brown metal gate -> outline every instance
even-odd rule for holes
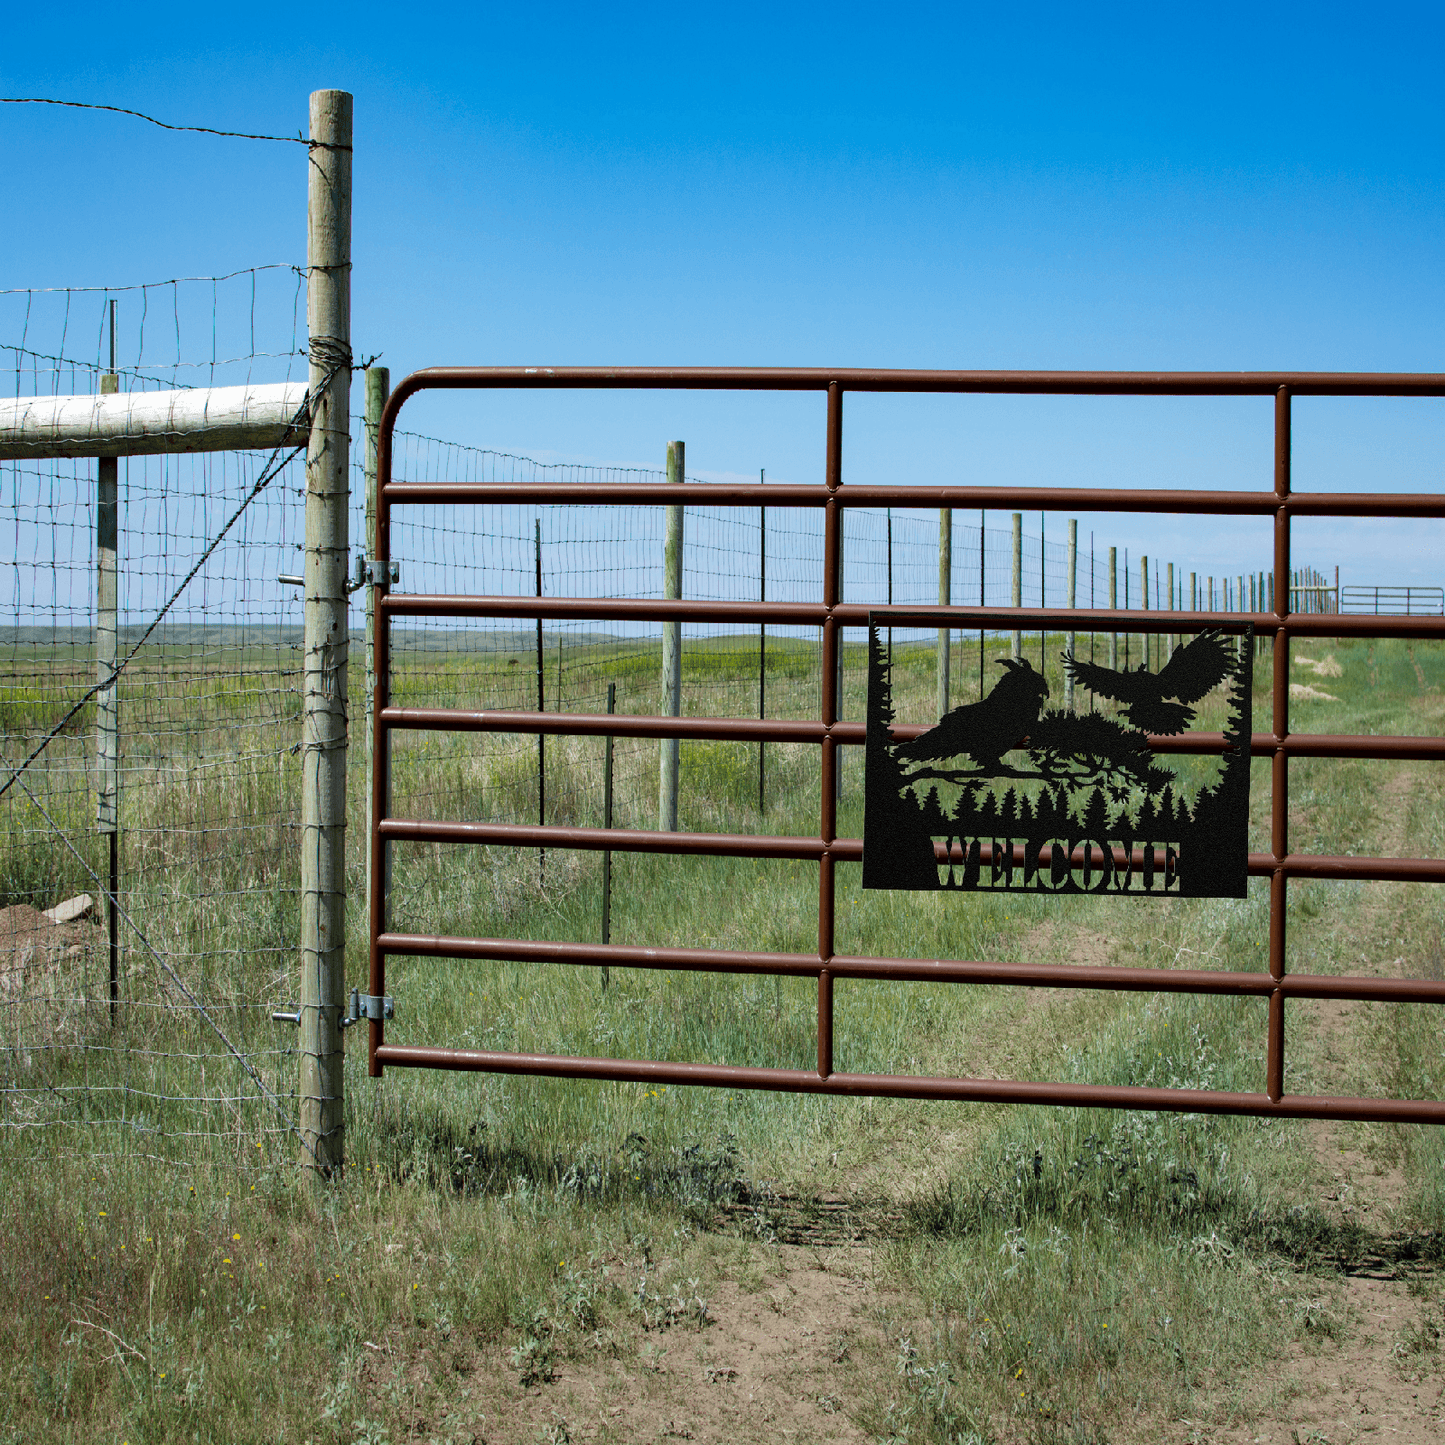
[[[1445,1122],[1445,1102],[1284,1094],[1284,1023],[1287,998],[1445,1003],[1445,981],[1286,974],[1286,895],[1290,879],[1443,882],[1445,860],[1292,854],[1287,829],[1291,757],[1445,761],[1445,737],[1292,735],[1289,724],[1290,643],[1293,637],[1443,638],[1445,618],[1290,613],[1288,586],[1277,586],[1275,612],[1257,614],[959,607],[905,609],[914,625],[1164,633],[1248,622],[1273,644],[1272,730],[1253,734],[1253,752],[1272,761],[1270,852],[1249,855],[1249,873],[1270,879],[1268,973],[845,956],[834,952],[834,882],[837,863],[862,861],[862,839],[836,837],[838,748],[864,743],[865,724],[838,717],[839,629],[866,627],[872,608],[840,601],[840,542],[844,507],[972,507],[1273,517],[1275,577],[1288,578],[1293,517],[1445,517],[1445,494],[1294,493],[1290,487],[1292,396],[1445,396],[1445,376],[1432,374],[1076,373],[593,368],[447,368],[415,372],[390,395],[379,432],[375,576],[388,577],[392,509],[406,504],[603,504],[759,506],[757,485],[627,483],[518,485],[393,482],[393,430],[407,398],[429,389],[648,389],[826,392],[826,471],[823,485],[768,485],[767,505],[824,509],[823,601],[811,604],[390,594],[382,583],[377,600],[369,993],[383,995],[388,955],[789,975],[817,979],[817,1068],[802,1070],[494,1052],[386,1042],[381,1018],[369,1021],[369,1070],[379,1078],[385,1065],[839,1094],[1431,1123]],[[1260,1093],[842,1073],[833,1069],[833,985],[838,978],[1018,985],[1256,996],[1268,1001],[1266,1076]],[[809,860],[818,864],[817,953],[793,954],[430,936],[389,932],[384,910],[385,840]],[[844,485],[842,400],[846,392],[1197,396],[1274,396],[1274,489],[1266,492]],[[425,617],[809,625],[822,629],[820,718],[803,721],[589,715],[394,707],[388,698],[392,621]],[[414,820],[387,816],[386,734],[402,729],[810,743],[821,751],[821,811],[815,837],[728,835]],[[1195,733],[1151,740],[1157,752],[1219,752],[1220,736]]]

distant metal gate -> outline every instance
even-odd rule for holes
[[[1445,494],[1293,493],[1291,487],[1292,396],[1443,396],[1445,376],[1434,374],[960,372],[598,368],[447,368],[417,372],[397,386],[385,408],[378,441],[378,495],[373,576],[388,577],[392,509],[409,504],[624,504],[758,507],[757,484],[464,484],[392,481],[392,433],[407,398],[434,389],[605,389],[811,391],[826,393],[826,471],[823,485],[768,485],[767,505],[824,509],[823,601],[808,604],[389,594],[383,581],[377,601],[369,993],[383,996],[388,955],[784,975],[817,980],[817,1067],[807,1070],[511,1053],[385,1042],[385,1024],[374,1009],[369,1024],[369,1073],[379,1078],[385,1065],[833,1094],[1430,1123],[1445,1123],[1445,1102],[1284,1094],[1284,1024],[1287,999],[1445,1003],[1445,981],[1286,974],[1286,891],[1290,879],[1445,882],[1445,860],[1298,854],[1289,850],[1287,824],[1291,757],[1445,761],[1445,737],[1292,735],[1289,726],[1290,641],[1295,637],[1445,638],[1443,617],[1290,613],[1288,587],[1276,587],[1276,611],[1258,614],[962,607],[907,608],[923,625],[1165,633],[1247,622],[1273,642],[1272,728],[1253,736],[1253,751],[1272,765],[1270,852],[1250,855],[1249,872],[1270,879],[1268,973],[845,956],[834,951],[834,880],[838,862],[861,862],[862,840],[836,837],[838,748],[864,744],[865,723],[838,717],[839,629],[867,627],[871,608],[840,601],[841,512],[848,506],[1014,508],[1273,517],[1275,577],[1290,577],[1291,520],[1296,516],[1445,517]],[[1264,1089],[1258,1093],[845,1073],[833,1069],[833,982],[839,978],[1039,986],[1251,996],[1268,1000]],[[817,953],[795,954],[432,936],[391,932],[385,917],[383,850],[386,840],[806,860],[819,866]],[[397,708],[389,701],[390,630],[395,619],[426,617],[808,625],[822,629],[820,718],[800,721]],[[843,484],[843,397],[848,392],[1275,397],[1273,491],[1198,491]],[[387,816],[386,738],[401,729],[810,743],[821,752],[821,808],[817,834],[804,837],[705,834],[414,820]],[[1151,740],[1157,752],[1219,752],[1221,736],[1196,733]]]
[[[1380,615],[1431,616],[1445,615],[1445,589],[1429,586],[1365,585],[1349,585],[1341,589],[1340,611],[1349,613]]]

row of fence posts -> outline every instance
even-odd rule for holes
[[[1187,582],[1173,562],[1151,565],[1147,554],[1138,561],[1138,597],[1143,610],[1187,610],[1194,611],[1271,612],[1275,603],[1273,575],[1264,571],[1219,578],[1190,571]],[[661,711],[663,716],[681,716],[682,648],[681,623],[662,624]],[[658,826],[661,831],[677,831],[680,758],[679,739],[661,740],[659,759]],[[1291,610],[1325,612],[1338,610],[1338,568],[1333,587],[1313,568],[1290,573]],[[663,596],[671,600],[683,597],[684,506],[666,508]],[[952,507],[939,512],[938,603],[945,607],[953,603]],[[1118,547],[1108,547],[1108,608],[1130,610],[1135,595],[1126,548],[1121,569]],[[952,628],[937,631],[937,705],[940,718],[951,708]],[[1180,634],[1143,634],[1138,637],[1140,664],[1156,670],[1165,665],[1180,642]],[[1011,515],[1011,606],[1023,607],[1023,512]],[[1070,611],[1078,606],[1078,519],[1068,518],[1064,603]],[[1107,666],[1116,670],[1134,662],[1134,633],[1108,634]],[[613,827],[613,738],[604,738],[604,827]],[[604,851],[601,911],[602,942],[611,941],[611,851]],[[760,623],[756,716],[766,718],[767,628]],[[681,485],[685,476],[685,442],[678,440],[667,443],[666,481]],[[545,711],[545,653],[542,621],[536,623],[536,710]],[[987,515],[980,510],[978,605],[987,605]],[[538,734],[538,823],[546,822],[546,738]],[[894,556],[891,508],[885,515],[887,605],[894,605]],[[760,505],[759,601],[767,601],[766,504]],[[1040,514],[1040,607],[1047,607],[1046,518]],[[766,743],[758,742],[757,798],[760,816],[766,809]],[[535,595],[543,596],[540,520],[534,530]],[[979,630],[979,695],[987,691],[986,629]],[[1088,608],[1095,608],[1096,553],[1090,534]],[[1010,658],[1024,658],[1024,633],[1016,628],[1010,634]],[[1064,708],[1072,712],[1076,704],[1074,679],[1065,675]],[[607,713],[615,711],[616,684],[608,683]],[[1041,670],[1046,664],[1047,634],[1039,633]],[[1076,631],[1065,633],[1065,651],[1074,654]],[[539,850],[539,882],[545,881],[545,850]],[[558,639],[558,703],[561,689],[561,643]],[[1094,660],[1094,637],[1090,637],[1090,661]]]

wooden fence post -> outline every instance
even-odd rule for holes
[[[310,429],[306,463],[301,855],[300,1126],[304,1164],[329,1177],[343,1166],[343,1060],[341,1031],[345,986],[345,836],[348,673],[348,558],[352,95],[324,89],[310,95],[310,147],[308,155],[308,301]]]
[[[1071,610],[1076,606],[1077,552],[1077,519],[1070,518],[1068,522],[1066,606]],[[1066,670],[1064,689],[1065,695],[1065,710],[1071,713],[1075,710],[1075,686],[1072,674]],[[1065,641],[1065,651],[1072,658],[1076,644],[1076,633],[1071,620]]]
[[[118,802],[119,777],[118,688],[113,682],[96,693],[97,830],[108,839],[108,896],[106,902],[108,953],[109,1018],[113,1028],[117,1021],[119,993],[119,952],[118,923],[119,845]],[[118,458],[97,459],[96,557],[96,681],[102,684],[113,676],[118,658]],[[119,393],[115,354],[116,300],[108,300],[110,336],[110,371],[100,377],[101,395]]]
[[[938,573],[938,600],[940,606],[951,606],[952,540],[952,525],[953,513],[951,508],[941,508],[939,512]],[[938,630],[937,673],[937,700],[938,718],[942,718],[949,709],[950,695],[950,655],[951,633],[949,628],[945,627]]]
[[[1149,567],[1147,555],[1143,555],[1141,562],[1142,610],[1149,611]],[[1141,636],[1143,666],[1147,670],[1150,666],[1152,634],[1146,632]]]
[[[1117,610],[1117,547],[1111,546],[1109,550],[1109,610]],[[1111,670],[1118,670],[1118,632],[1112,632],[1110,636],[1108,660],[1108,665]]]
[[[1167,566],[1167,577],[1169,601],[1168,605],[1169,611],[1178,610],[1175,589],[1175,564],[1171,561]],[[1172,658],[1174,651],[1178,644],[1177,634],[1169,634],[1167,641],[1167,654],[1166,661]]]
[[[979,607],[986,607],[986,509],[980,509],[980,528]],[[981,701],[986,691],[985,629],[981,627],[979,633],[979,695]]]
[[[681,693],[681,622],[663,622],[662,631],[662,715],[680,717]],[[676,737],[660,740],[659,827],[661,831],[676,831],[678,826],[679,741]],[[684,510],[681,504],[667,507],[664,567],[664,598],[680,599],[682,595],[684,532]],[[685,442],[669,441],[667,448],[667,482],[681,486],[685,476]]]
[[[1022,514],[1017,512],[1012,515],[1012,538],[1013,546],[1011,603],[1014,608],[1022,608]],[[1011,656],[1015,661],[1021,658],[1021,629],[1016,626],[1012,632],[1011,641]]]

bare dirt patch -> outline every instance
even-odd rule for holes
[[[94,917],[82,916],[63,923],[55,922],[43,912],[25,903],[0,909],[0,999],[11,1000],[35,993],[60,972],[64,963],[82,961],[85,955],[104,944],[103,933]]]
[[[1045,921],[1030,929],[1024,937],[1024,953],[1026,957],[1041,958],[1077,965],[1105,966],[1114,962],[1112,944],[1103,934],[1085,929],[1071,929],[1062,938],[1053,921]]]
[[[680,1326],[637,1333],[598,1331],[593,1347],[556,1364],[550,1383],[521,1387],[506,1348],[497,1348],[478,1360],[471,1406],[449,1418],[447,1431],[482,1445],[531,1440],[626,1442],[688,1440],[714,1445],[743,1441],[843,1442],[853,1445],[875,1438],[854,1422],[872,1404],[877,1347],[885,1333],[870,1251],[862,1249],[817,1250],[757,1247],[712,1290],[707,1300],[708,1323],[703,1329]]]
[[[1332,1312],[1336,1319],[1323,1322],[1339,1331],[1337,1338],[1295,1344],[1279,1367],[1258,1413],[1244,1421],[1216,1424],[1186,1419],[1175,1422],[1163,1438],[1195,1445],[1356,1445],[1358,1441],[1392,1445],[1437,1445],[1445,1436],[1445,1377],[1441,1370],[1441,1331],[1445,1318],[1438,1296],[1418,1296],[1405,1282],[1348,1276],[1330,1299],[1318,1302],[1321,1312]]]

